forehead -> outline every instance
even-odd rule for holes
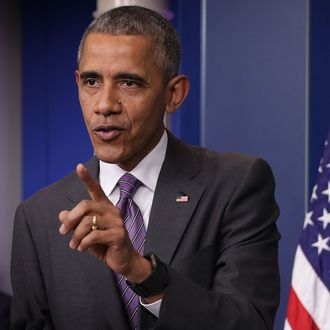
[[[79,66],[96,63],[110,65],[115,65],[120,63],[128,65],[139,66],[153,63],[154,45],[152,39],[148,37],[139,35],[113,35],[97,33],[90,33],[86,38],[83,47]]]

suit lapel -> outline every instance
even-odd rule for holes
[[[199,161],[189,148],[176,139],[169,133],[169,141],[165,159],[157,184],[150,216],[146,240],[145,253],[155,252],[165,263],[171,263],[182,236],[203,193],[204,187],[193,181],[193,177],[199,172],[201,167]],[[183,196],[182,201],[177,201],[178,196]],[[184,201],[186,195],[188,200]]]
[[[78,255],[78,260],[83,269],[86,278],[92,292],[94,293],[99,304],[100,310],[102,310],[112,329],[119,330],[129,330],[128,321],[119,296],[113,272],[104,264],[99,261],[88,253],[82,253]],[[67,197],[72,201],[72,207],[84,199],[90,199],[90,197],[84,186],[76,176],[76,180],[69,188],[68,186]],[[92,176],[98,179],[99,165],[97,158],[95,156],[85,165]]]

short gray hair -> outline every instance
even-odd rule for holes
[[[155,64],[159,66],[163,71],[164,77],[164,82],[168,82],[173,77],[178,74],[180,59],[181,48],[180,44],[180,40],[177,32],[169,22],[159,14],[149,9],[138,6],[123,6],[107,11],[91,23],[84,33],[78,49],[78,67],[83,52],[84,44],[89,33],[97,33],[113,35],[140,35],[150,37],[153,42],[155,47],[154,56]]]

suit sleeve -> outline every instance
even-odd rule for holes
[[[272,173],[268,165],[262,160],[254,160],[245,167],[225,209],[221,223],[221,231],[213,270],[214,274],[211,289],[207,289],[192,281],[169,266],[170,280],[165,292],[158,321],[155,328],[159,330],[184,329],[230,330],[249,329],[257,330],[272,329],[279,300],[278,242],[280,237],[275,224],[279,212],[274,197],[274,181]]]
[[[23,203],[17,209],[15,218],[13,239],[12,246],[11,276],[13,291],[13,296],[11,310],[11,322],[12,324],[21,319],[26,319],[28,324],[41,318],[46,321],[46,325],[43,329],[53,329],[52,323],[50,317],[47,299],[37,253],[24,210]]]

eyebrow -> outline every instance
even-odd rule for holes
[[[94,71],[85,71],[80,74],[80,79],[83,80],[87,78],[92,78],[97,79],[101,78],[101,76],[98,72]]]
[[[137,74],[128,72],[120,72],[116,74],[114,78],[117,80],[131,80],[144,85],[149,86],[149,83],[142,77]]]

